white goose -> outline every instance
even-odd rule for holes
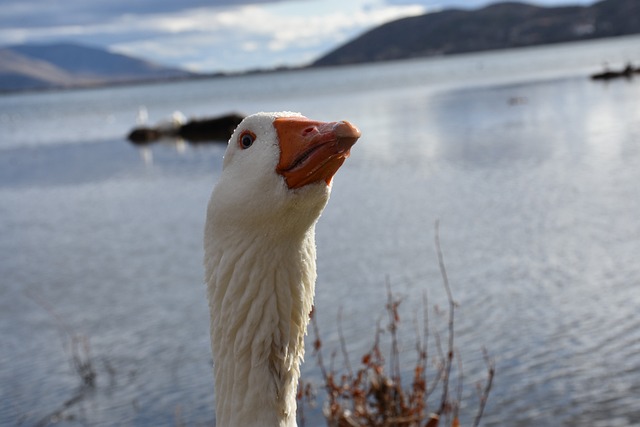
[[[349,155],[350,149],[360,136],[360,131],[348,122],[324,123],[310,120],[296,113],[261,113],[248,117],[238,126],[231,138],[225,154],[222,173],[213,191],[208,207],[204,241],[205,253],[205,269],[211,317],[211,339],[214,364],[216,399],[216,423],[218,427],[296,426],[296,392],[304,350],[304,338],[313,302],[316,273],[315,225],[330,195],[332,177]]]

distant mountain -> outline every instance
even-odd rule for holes
[[[370,62],[518,47],[616,36],[640,33],[640,0],[605,0],[588,6],[541,7],[517,2],[499,3],[475,10],[452,9],[394,21],[380,26],[347,43],[315,61],[311,66],[324,66]]]
[[[68,43],[41,45],[20,45],[0,48],[0,91],[6,91],[76,87],[164,79],[189,77],[195,74],[183,70],[165,67],[143,60],[97,48]]]

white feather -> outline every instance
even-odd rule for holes
[[[316,275],[315,224],[329,198],[330,187],[322,182],[294,190],[288,188],[283,177],[275,171],[280,154],[276,131],[272,124],[275,117],[300,115],[296,113],[262,113],[246,118],[232,136],[225,155],[222,174],[213,191],[208,207],[205,231],[205,270],[211,315],[211,337],[215,368],[216,422],[219,427],[296,426],[296,389],[300,373],[299,367],[304,355],[304,339],[313,302]],[[251,130],[257,137],[249,149],[241,149],[237,143],[238,136],[245,130]]]

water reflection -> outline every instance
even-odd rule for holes
[[[156,166],[164,174],[178,173],[184,174],[183,166],[187,163],[191,164],[193,169],[188,173],[199,174],[210,174],[212,164],[216,164],[222,157],[225,148],[224,144],[206,146],[190,147],[181,140],[138,148],[133,146],[123,139],[81,144],[49,145],[30,147],[3,149],[0,158],[0,188],[29,187],[53,187],[61,185],[71,185],[120,179],[146,174],[150,170],[147,166]]]

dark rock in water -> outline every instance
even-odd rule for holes
[[[165,124],[154,127],[141,127],[135,128],[129,133],[128,138],[131,142],[138,145],[147,144],[163,138],[182,138],[192,143],[217,142],[224,142],[226,143],[239,123],[244,119],[244,116],[235,113],[231,113],[226,115],[213,118],[203,119],[191,120],[184,124],[174,123]]]
[[[591,75],[591,79],[596,80],[609,80],[619,78],[625,78],[629,79],[633,77],[633,75],[637,73],[640,74],[640,68],[634,68],[631,64],[627,64],[625,68],[618,71],[614,71],[606,69],[605,71]]]
[[[140,145],[149,143],[157,140],[161,138],[161,134],[157,129],[143,127],[133,129],[129,134],[128,138],[132,143]]]
[[[192,120],[178,128],[178,135],[186,140],[190,142],[196,143],[214,141],[227,142],[235,129],[244,118],[243,116],[234,113],[220,117],[208,119]]]

